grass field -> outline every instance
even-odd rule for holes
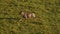
[[[60,0],[0,0],[0,34],[60,34]],[[25,12],[35,12],[36,16],[36,18],[29,18],[25,20],[25,18],[23,18],[20,14],[21,10],[23,10]]]

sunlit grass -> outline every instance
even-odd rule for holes
[[[60,34],[60,0],[0,0],[0,34]],[[36,16],[36,18],[30,18],[26,19],[21,16],[21,14],[20,13],[22,9],[24,12],[35,12]]]

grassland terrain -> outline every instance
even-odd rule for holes
[[[60,34],[60,0],[0,0],[0,34]],[[30,18],[26,19],[22,17],[20,13],[21,11],[28,12],[35,12],[36,16],[36,18]]]

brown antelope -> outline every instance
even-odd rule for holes
[[[26,18],[33,18],[31,17],[35,18],[35,13],[29,13],[21,12],[21,14],[24,18],[28,19]]]
[[[25,18],[27,19],[27,13],[23,12],[21,12],[21,15]]]

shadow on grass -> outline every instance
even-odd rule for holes
[[[30,23],[32,23],[38,25],[43,25],[43,23],[41,22],[36,22],[34,21]]]
[[[19,20],[21,18],[0,18],[1,19],[12,19]]]

